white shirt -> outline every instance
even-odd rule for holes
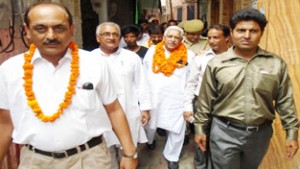
[[[165,76],[161,73],[154,73],[152,70],[153,57],[155,50],[155,46],[151,46],[143,60],[148,82],[149,81],[153,107],[151,110],[150,128],[154,129],[158,127],[177,133],[179,133],[185,123],[183,116],[184,104],[184,92],[186,85],[187,79],[189,75],[190,65],[195,54],[192,51],[188,50],[188,65],[182,68],[175,69],[173,74],[169,77]],[[170,53],[169,51],[165,50],[166,57],[169,57]]]
[[[117,83],[116,90],[118,94],[118,99],[124,110],[129,123],[130,128],[134,143],[140,142],[142,143],[147,141],[147,139],[142,125],[141,124],[141,110],[149,110],[152,108],[149,87],[145,77],[140,57],[135,53],[125,49],[119,48],[115,53],[108,55],[101,51],[100,48],[98,48],[92,51],[93,55],[101,56],[101,58],[105,58],[111,67],[115,75]],[[110,135],[105,137],[108,145],[120,144],[117,138],[111,135],[111,132]]]
[[[137,41],[137,45],[140,46],[141,46],[146,43],[147,43],[150,37],[149,34],[143,33],[141,38]]]
[[[138,46],[144,46],[148,48],[149,47],[144,45],[149,43],[148,42],[148,41],[150,37],[149,34],[143,33],[141,38],[136,42]],[[119,48],[123,48],[127,46],[126,41],[125,43],[124,37],[121,37],[119,45]]]
[[[0,68],[0,108],[10,110],[11,115],[14,128],[12,136],[14,143],[21,144],[29,144],[41,150],[54,152],[64,150],[75,147],[88,141],[93,137],[98,136],[106,131],[111,130],[111,124],[105,111],[101,104],[109,104],[116,100],[117,96],[112,86],[114,80],[111,76],[108,66],[105,60],[97,57],[91,56],[88,51],[79,50],[80,75],[79,75],[76,86],[76,94],[73,95],[72,102],[60,117],[60,118],[53,122],[43,122],[35,116],[31,109],[27,104],[27,99],[24,93],[23,85],[24,81],[22,78],[24,73],[23,67],[24,61],[23,54],[15,56],[2,64]],[[32,61],[34,65],[33,76],[33,90],[43,112],[47,115],[51,115],[57,111],[59,105],[62,101],[67,90],[68,83],[70,76],[71,54],[69,49],[66,54],[59,62],[58,66],[54,67],[51,63],[41,57],[38,48],[34,54]],[[93,83],[94,89],[92,90],[82,89],[83,84],[87,82]]]
[[[210,49],[202,55],[200,56],[196,56],[192,65],[191,64],[191,69],[189,78],[188,79],[186,88],[185,92],[184,105],[184,111],[189,111],[193,112],[193,106],[192,101],[195,95],[198,96],[199,94],[203,76],[204,72],[208,62],[215,56],[215,53],[211,50],[213,49]]]

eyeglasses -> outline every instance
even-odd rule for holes
[[[100,33],[99,35],[104,37],[105,38],[110,38],[112,36],[114,38],[116,38],[120,36],[118,33],[114,33],[107,32],[103,33]]]

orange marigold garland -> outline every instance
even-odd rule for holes
[[[64,112],[62,111],[65,109],[70,105],[72,97],[76,92],[75,87],[79,73],[79,65],[78,46],[73,42],[74,41],[70,42],[69,47],[72,51],[71,73],[69,81],[69,84],[67,88],[63,102],[59,104],[59,108],[58,108],[57,112],[56,112],[50,116],[44,114],[39,105],[38,101],[36,100],[34,92],[32,88],[33,82],[32,78],[34,65],[31,62],[33,56],[36,49],[36,46],[33,44],[30,45],[29,52],[24,54],[24,57],[25,61],[23,66],[24,72],[24,77],[23,75],[24,82],[23,86],[25,91],[25,95],[27,96],[27,103],[31,108],[37,118],[44,122],[52,122],[59,118]]]
[[[180,44],[178,48],[171,52],[169,58],[166,58],[164,48],[165,42],[163,41],[156,45],[156,49],[154,55],[152,66],[152,69],[154,73],[158,73],[160,72],[164,74],[166,76],[171,76],[176,68],[181,68],[187,65],[187,49],[183,43]]]

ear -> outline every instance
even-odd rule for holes
[[[70,25],[70,27],[71,35],[74,36],[75,34],[75,25],[74,24]]]
[[[100,43],[100,39],[99,35],[96,35],[96,39],[98,43]]]
[[[25,24],[23,24],[24,30],[25,28],[26,35],[24,36],[28,37],[26,38],[30,40],[31,39],[31,35],[29,26],[28,26]]]
[[[230,35],[231,37],[233,33],[233,29],[230,29]]]
[[[228,43],[230,40],[231,36],[227,36],[226,38],[225,36],[225,41]]]

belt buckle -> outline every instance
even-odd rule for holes
[[[255,131],[256,133],[259,129],[259,126],[253,126],[249,127],[246,127],[246,132],[250,132],[253,131],[251,132]],[[253,130],[253,129],[254,129],[255,130]]]
[[[51,157],[56,158],[64,158],[69,156],[67,152],[65,151],[64,151],[60,153],[51,152]]]

